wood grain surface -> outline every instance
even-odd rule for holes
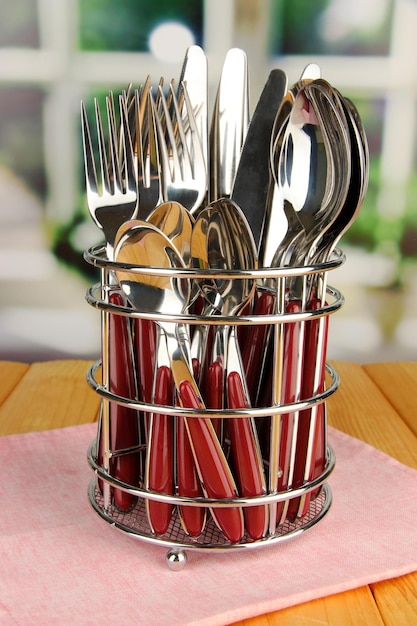
[[[328,417],[330,425],[375,447],[413,468],[417,468],[417,362],[398,362],[361,365],[356,363],[339,361],[333,364],[341,377],[340,389],[328,400]],[[57,428],[96,421],[100,398],[87,386],[86,373],[90,364],[86,361],[67,360],[27,364],[23,363],[0,361],[0,435]],[[240,622],[243,626],[297,626],[312,625],[351,626],[364,625],[407,626],[417,623],[417,572],[404,576],[302,604],[280,611]]]

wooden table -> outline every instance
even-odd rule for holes
[[[329,423],[340,430],[361,439],[406,464],[417,469],[417,362],[380,363],[364,365],[336,361],[335,366],[341,377],[342,382],[339,390],[329,401]],[[86,385],[85,376],[89,363],[85,361],[59,361],[29,364],[0,361],[0,435],[56,428],[96,421],[99,399]],[[306,603],[274,613],[240,622],[246,626],[328,624],[340,626],[356,624],[406,626],[417,623],[417,572],[412,574]]]

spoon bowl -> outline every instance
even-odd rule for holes
[[[116,262],[151,268],[158,268],[164,272],[159,275],[148,273],[135,273],[123,268],[117,269],[116,273],[122,288],[133,307],[141,312],[163,317],[156,320],[165,341],[174,383],[180,403],[183,407],[205,411],[205,406],[193,375],[188,345],[188,334],[182,324],[175,322],[175,316],[181,315],[187,307],[190,291],[187,287],[188,279],[175,276],[175,270],[186,269],[182,258],[169,239],[151,223],[140,222],[122,233],[115,249]],[[229,466],[210,419],[205,417],[184,417],[186,427],[199,477],[206,497],[218,499],[228,499],[237,497],[237,489]],[[239,541],[243,535],[243,516],[240,506],[230,508],[214,508],[211,513],[227,538],[234,543]],[[172,270],[170,274],[163,270]]]
[[[195,266],[220,272],[232,270],[240,273],[257,269],[257,258],[255,241],[246,219],[239,207],[230,199],[222,198],[209,205],[200,215],[198,238],[192,241],[192,258]],[[261,453],[253,418],[231,419],[228,427],[230,435],[232,454],[240,493],[249,497],[262,495],[266,490]],[[219,364],[221,371],[223,392],[220,399],[222,409],[226,404],[234,408],[250,407],[249,395],[244,374],[235,325],[219,325],[215,329],[211,359],[211,364]],[[256,285],[255,279],[250,277],[216,277],[210,285],[202,285],[207,302],[213,302],[212,313],[219,311],[222,316],[235,316],[253,296]],[[247,533],[255,540],[264,536],[267,525],[267,508],[263,506],[247,507],[244,513]],[[201,238],[201,233],[205,233],[205,239]]]
[[[367,140],[360,117],[354,104],[343,96],[333,88],[333,92],[340,109],[344,112],[350,137],[351,149],[351,172],[349,184],[345,200],[340,210],[330,226],[318,243],[315,262],[321,262],[329,258],[341,238],[356,218],[362,205],[367,190],[369,175],[369,154]]]
[[[287,124],[282,127],[277,137],[275,146],[277,167],[274,172],[275,180],[283,198],[285,211],[290,216],[289,225],[296,225],[292,240],[288,235],[285,239],[285,245],[292,241],[294,249],[290,251],[289,263],[293,265],[307,263],[315,253],[318,242],[330,227],[344,203],[348,192],[351,166],[350,142],[345,115],[335,105],[332,97],[324,87],[315,80],[304,86],[296,96]],[[273,260],[273,265],[282,264],[282,260],[288,258],[286,248],[281,244],[278,248]]]
[[[227,198],[221,198],[202,210],[198,216],[194,228],[192,240],[192,264],[194,268],[222,271],[232,270],[236,271],[256,269],[257,263],[256,246],[250,228],[244,215],[233,201]],[[205,299],[225,315],[233,315],[244,305],[253,293],[256,284],[252,278],[235,280],[227,277],[225,278],[216,278],[200,284]]]
[[[180,254],[185,265],[188,265],[190,261],[190,246],[193,227],[194,219],[186,208],[178,202],[172,201],[162,203],[153,210],[148,217],[147,221],[155,226],[169,238]]]

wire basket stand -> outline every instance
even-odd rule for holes
[[[337,249],[325,263],[299,268],[260,269],[246,272],[222,272],[136,267],[109,261],[102,246],[94,246],[84,253],[87,262],[100,269],[100,282],[87,289],[86,301],[101,312],[102,356],[87,372],[87,382],[101,398],[97,435],[88,449],[88,461],[94,473],[88,489],[89,500],[96,513],[112,526],[134,538],[164,547],[170,569],[180,569],[185,565],[187,550],[227,552],[247,548],[265,547],[301,534],[319,522],[329,512],[332,496],[327,480],[335,465],[334,452],[327,439],[326,402],[339,386],[338,373],[325,361],[328,318],[344,304],[341,292],[327,284],[327,275],[344,262],[344,254]],[[257,386],[250,405],[239,408],[185,408],[176,401],[160,404],[142,398],[139,384],[128,394],[112,383],[112,364],[116,349],[112,336],[112,319],[128,326],[133,349],[120,358],[127,359],[126,367],[137,379],[141,373],[134,347],[134,330],[141,321],[155,325],[167,318],[186,329],[191,339],[197,328],[205,328],[209,335],[222,325],[235,329],[242,351],[251,339],[252,350],[258,351]],[[266,488],[259,495],[249,496],[236,493],[236,497],[212,498],[204,492],[197,496],[183,495],[178,488],[178,450],[175,444],[175,434],[181,422],[201,418],[220,424],[219,439],[227,461],[235,473],[228,424],[235,420],[250,420],[255,424]],[[195,284],[199,281],[241,280],[248,277],[256,281],[258,297],[265,293],[273,295],[273,310],[257,312],[255,307],[248,307],[236,316],[215,315],[195,310],[174,316],[133,309],[122,296],[113,272],[120,267],[137,275],[163,276],[179,284],[185,280]],[[172,487],[166,491],[151,489],[147,477],[150,452],[149,421],[155,413],[171,420],[173,436],[172,467]],[[229,540],[216,520],[216,512],[239,508],[244,518],[251,507],[267,512],[263,535],[254,537],[245,526],[238,540]],[[136,439],[120,444],[112,437],[112,419],[118,407],[128,413],[135,426]],[[150,503],[158,503],[170,509],[169,519],[163,532],[156,531],[149,518]],[[205,512],[201,533],[191,536],[180,513],[191,509]],[[131,480],[114,470],[120,459],[135,458],[135,479]],[[297,391],[286,394],[285,370],[289,381],[299,378]],[[306,371],[308,357],[311,389],[300,384]],[[120,506],[117,493],[128,500],[129,506]],[[297,306],[292,306],[295,285]]]

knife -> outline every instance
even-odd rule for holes
[[[230,197],[232,187],[246,135],[249,121],[249,106],[247,58],[245,52],[239,48],[232,48],[227,52],[224,62],[214,105],[210,129],[209,146],[210,161],[209,166],[209,197],[210,203],[222,197]]]
[[[169,495],[174,494],[174,473],[173,440],[174,423],[173,417],[155,412],[151,414],[149,422],[149,433],[147,451],[145,481],[146,489]],[[162,341],[159,346],[156,363],[154,387],[152,394],[152,403],[156,405],[171,405],[174,397],[174,385],[164,342]],[[150,499],[146,499],[146,508],[150,527],[155,534],[163,535],[169,527],[173,508],[173,504]]]
[[[258,251],[260,245],[272,180],[270,169],[270,139],[274,121],[277,111],[287,89],[287,78],[285,72],[279,69],[274,69],[270,73],[257,104],[246,135],[233,184],[231,197],[240,207],[247,219],[252,231]]]
[[[177,491],[180,496],[185,496],[193,498],[202,497],[203,493],[192,451],[191,444],[188,436],[184,418],[178,414],[176,421],[176,477]],[[198,507],[179,505],[179,515],[180,521],[185,533],[191,537],[196,538],[202,533],[206,522],[206,509],[202,507]],[[200,365],[197,359],[193,359],[193,369],[194,377],[198,376],[198,373]]]
[[[243,497],[263,496],[266,492],[266,485],[261,452],[256,430],[254,417],[240,417],[228,420],[228,427],[230,432],[231,450],[239,493]],[[243,368],[238,346],[236,341],[235,328],[231,327],[226,367],[227,371],[227,400],[229,409],[241,409],[250,407],[249,396],[243,372]],[[252,539],[257,540],[264,537],[268,526],[268,507],[264,505],[245,507],[244,512],[245,525],[247,533]]]

